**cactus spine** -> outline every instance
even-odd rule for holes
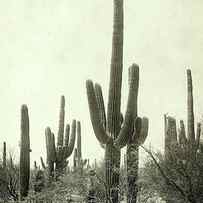
[[[107,202],[111,201],[114,203],[119,201],[118,196],[119,177],[120,163],[120,148],[125,146],[132,135],[132,131],[137,114],[137,105],[136,107],[137,99],[138,87],[139,67],[134,63],[129,69],[129,78],[130,84],[128,100],[127,109],[124,120],[120,111],[121,101],[122,69],[123,71],[123,0],[114,0],[113,34],[112,43],[112,49],[109,91],[107,113],[107,122],[106,120],[105,111],[102,93],[102,90],[99,84],[95,84],[95,87],[90,79],[86,82],[87,94],[89,106],[91,120],[94,132],[101,145],[105,147],[105,165],[107,190]]]
[[[28,109],[26,105],[22,105],[21,110],[21,133],[20,152],[20,199],[23,200],[28,194],[29,188],[30,170],[30,146],[29,127],[29,120]]]

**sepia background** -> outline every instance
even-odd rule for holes
[[[92,0],[28,0],[10,0],[6,1],[0,0],[0,114],[1,128],[0,143],[7,141],[9,148],[18,156],[20,133],[20,106],[24,103],[28,105],[30,118],[31,154],[31,160],[38,160],[41,155],[45,158],[45,140],[44,131],[46,126],[50,126],[57,134],[60,97],[63,93],[66,99],[66,121],[69,122],[74,118],[81,121],[82,127],[83,158],[97,159],[102,158],[103,152],[93,132],[89,116],[85,85],[85,80],[90,78],[102,85],[105,99],[107,102],[111,48],[112,20],[112,1]],[[150,121],[149,135],[146,143],[156,149],[162,149],[164,137],[163,130],[163,114],[169,112],[178,119],[186,119],[186,67],[192,68],[193,77],[196,120],[200,120],[203,112],[203,26],[203,0],[155,0],[151,1],[147,0],[138,1],[132,0],[125,0],[124,61],[122,97],[122,110],[124,114],[128,91],[127,79],[128,67],[134,62],[140,65],[139,111],[139,115],[149,117]]]

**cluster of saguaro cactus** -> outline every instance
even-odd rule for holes
[[[54,176],[54,171],[59,175],[64,172],[65,169],[67,165],[67,159],[72,153],[74,148],[76,133],[76,121],[74,120],[72,121],[71,132],[70,140],[69,141],[70,128],[69,124],[66,125],[65,132],[65,138],[64,135],[64,130],[65,110],[65,97],[61,96],[60,112],[59,117],[59,124],[57,141],[57,145],[55,145],[55,137],[50,128],[48,126],[45,131],[46,142],[47,160],[49,178]]]
[[[20,192],[20,200],[23,200],[28,194],[29,188],[30,170],[30,146],[29,127],[29,120],[28,109],[26,105],[22,105],[21,110],[21,132],[20,151]]]
[[[170,160],[172,158],[174,150],[176,149],[181,150],[182,155],[184,160],[190,158],[191,162],[197,152],[202,152],[202,145],[203,145],[201,137],[201,123],[197,123],[197,126],[196,135],[195,132],[194,111],[193,108],[193,88],[191,71],[189,68],[187,71],[187,134],[185,128],[184,121],[180,120],[178,132],[177,134],[176,119],[168,116],[164,115],[165,129],[165,158]]]
[[[134,63],[129,69],[129,93],[126,113],[124,120],[120,110],[121,102],[122,70],[123,70],[123,0],[114,0],[113,35],[111,64],[109,94],[107,112],[107,120],[106,117],[101,87],[98,83],[94,85],[91,80],[86,81],[87,94],[90,112],[91,121],[93,126],[94,133],[101,144],[105,149],[105,154],[106,182],[108,187],[106,195],[111,199],[106,201],[119,202],[119,187],[120,153],[120,148],[124,147],[128,142],[128,147],[127,151],[128,157],[128,165],[129,195],[134,188],[137,174],[138,152],[137,147],[143,143],[147,135],[148,123],[148,119],[137,119],[137,101],[139,77],[139,67]],[[136,165],[132,162],[137,160]]]

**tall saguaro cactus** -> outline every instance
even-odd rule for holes
[[[187,115],[188,127],[187,131],[188,129],[188,138],[190,143],[193,144],[194,144],[195,140],[194,122],[194,118],[193,101],[193,90],[192,79],[191,70],[189,69],[187,69]]]
[[[95,86],[91,80],[87,80],[86,84],[89,107],[91,120],[94,132],[101,145],[105,148],[105,174],[107,187],[107,202],[112,202],[114,203],[119,201],[118,194],[120,162],[120,148],[125,146],[128,142],[131,136],[133,138],[129,141],[133,143],[135,141],[134,134],[136,138],[140,134],[132,133],[133,131],[137,131],[135,128],[135,123],[137,115],[137,100],[139,76],[139,67],[134,63],[129,69],[129,94],[128,99],[127,108],[124,120],[120,111],[121,101],[122,72],[123,68],[123,0],[114,0],[113,34],[112,43],[112,50],[110,74],[110,79],[108,100],[107,115],[107,121],[106,118],[101,86],[96,83]]]
[[[30,146],[29,127],[29,120],[28,109],[26,105],[22,105],[21,110],[21,132],[20,151],[20,199],[23,200],[28,194],[29,188],[30,170]]]

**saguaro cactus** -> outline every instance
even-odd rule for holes
[[[78,166],[79,170],[82,170],[82,162],[81,164],[82,160],[82,155],[81,140],[81,125],[80,121],[77,121],[77,158]]]
[[[187,119],[188,123],[187,128],[188,135],[188,139],[191,144],[194,144],[195,140],[195,136],[194,123],[194,118],[193,101],[193,90],[192,79],[191,70],[189,69],[187,69]]]
[[[174,154],[173,153],[176,148],[173,146],[179,146],[179,151],[181,151],[183,160],[184,159],[188,159],[189,157],[189,163],[192,171],[192,163],[197,152],[200,149],[201,145],[201,124],[197,122],[197,127],[196,136],[195,134],[194,125],[195,127],[194,120],[193,99],[193,88],[191,71],[189,68],[187,71],[187,137],[185,127],[183,120],[180,121],[180,125],[178,135],[178,140],[177,137],[176,124],[176,120],[173,118],[165,115],[164,117],[165,123],[165,157],[166,159],[170,159],[170,154]]]
[[[137,100],[139,76],[139,67],[134,63],[129,69],[129,93],[128,100],[127,109],[124,120],[120,111],[121,101],[122,69],[123,71],[123,0],[114,0],[114,9],[112,49],[109,91],[107,113],[107,121],[106,118],[101,86],[98,84],[93,85],[93,83],[90,79],[86,82],[87,94],[90,112],[91,121],[92,123],[94,132],[101,145],[105,147],[105,153],[106,183],[108,187],[107,196],[107,201],[118,202],[118,193],[120,161],[120,148],[126,145],[129,139],[133,136],[132,132],[137,115]]]
[[[51,131],[51,130],[48,126],[45,131],[46,143],[47,160],[47,162],[48,176],[51,177],[49,178],[54,177],[54,164],[56,160],[55,142],[55,141],[53,132],[52,134]]]
[[[87,163],[87,159],[83,159],[82,156],[82,151],[81,136],[81,125],[80,121],[77,121],[77,155],[76,153],[77,161],[77,168],[79,171],[80,175],[82,175],[84,166]]]
[[[164,115],[165,132],[165,151],[164,149],[165,154],[165,158],[168,160],[170,160],[172,152],[172,150],[175,150],[175,146],[176,147],[178,143],[177,136],[176,119],[170,116]]]
[[[74,149],[73,162],[73,172],[76,172],[77,170],[77,148]]]
[[[28,109],[26,105],[22,105],[21,110],[21,132],[20,151],[20,199],[23,200],[28,194],[29,188],[30,170],[30,146],[29,127],[29,122]]]
[[[4,142],[3,145],[3,168],[5,171],[6,168],[6,164],[7,166],[6,162],[7,158],[6,160],[6,142]]]
[[[65,143],[67,144],[61,147],[58,147],[58,149],[56,149],[55,144],[54,134],[52,133],[49,127],[47,128],[46,129],[45,133],[46,137],[47,155],[47,161],[49,174],[52,178],[54,175],[54,163],[56,163],[56,171],[58,175],[59,175],[64,172],[64,170],[67,164],[67,158],[72,154],[74,147],[75,140],[76,134],[76,122],[74,119],[72,123],[71,137],[69,143]]]
[[[67,163],[67,158],[72,154],[74,147],[76,135],[76,120],[72,121],[70,140],[69,138],[70,128],[69,124],[66,125],[65,132],[65,138],[64,135],[64,130],[65,110],[65,97],[61,96],[60,108],[59,119],[59,125],[57,141],[57,145],[55,145],[55,137],[50,128],[48,127],[46,128],[45,133],[46,140],[47,156],[47,161],[49,174],[52,178],[54,174],[54,165],[55,163],[55,168],[58,175],[59,175],[64,172],[65,167],[66,169]]]

